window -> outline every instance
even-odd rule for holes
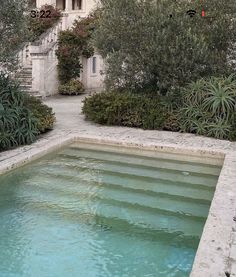
[[[82,10],[82,0],[72,0],[72,10]]]
[[[92,74],[96,74],[97,70],[97,59],[98,58],[94,57],[92,59]]]

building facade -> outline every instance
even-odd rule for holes
[[[58,24],[39,38],[36,42],[30,44],[26,44],[19,54],[21,64],[23,68],[27,68],[28,72],[31,67],[32,69],[32,86],[31,90],[39,94],[43,97],[52,95],[58,93],[57,63],[57,59],[55,54],[57,47],[57,40],[60,31],[65,30],[72,27],[74,20],[76,19],[85,17],[96,8],[97,4],[95,0],[30,0],[31,7],[39,9],[46,4],[53,5],[62,11],[62,18]],[[95,91],[103,89],[103,74],[104,64],[101,56],[96,53],[89,59],[81,57],[81,62],[83,66],[81,74],[81,80],[87,90]]]

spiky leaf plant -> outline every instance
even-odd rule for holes
[[[184,91],[183,98],[184,105],[180,110],[180,118],[181,130],[185,132],[191,132],[203,135],[210,136],[221,139],[227,139],[236,140],[235,130],[236,122],[236,75],[231,75],[228,77],[212,77],[209,79],[202,79],[196,82],[191,83]]]
[[[25,107],[24,103],[24,99],[25,95],[21,91],[18,84],[14,81],[9,78],[6,74],[0,73],[0,151],[6,150],[20,145],[28,144],[32,143],[35,139],[38,132],[37,127],[37,119],[33,115],[29,109]]]

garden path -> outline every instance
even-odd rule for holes
[[[232,150],[236,151],[236,142],[232,143],[228,141],[219,140],[198,136],[191,134],[185,134],[163,131],[154,131],[123,127],[103,126],[89,122],[84,120],[84,116],[82,113],[82,102],[85,97],[83,94],[79,96],[66,97],[60,96],[52,97],[45,100],[45,102],[48,106],[52,107],[56,115],[57,121],[54,130],[45,136],[51,136],[59,132],[79,132],[81,136],[87,135],[93,137],[93,136],[101,138],[121,138],[122,140],[133,138],[134,142],[142,142],[143,140],[155,143],[163,143],[163,145],[169,144],[186,146],[187,147],[196,147],[217,149]]]

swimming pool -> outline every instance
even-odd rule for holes
[[[90,144],[75,143],[33,163],[0,177],[0,276],[83,276],[189,276],[195,255],[221,169],[221,165],[210,160],[181,155],[131,149],[121,147],[101,146]]]

